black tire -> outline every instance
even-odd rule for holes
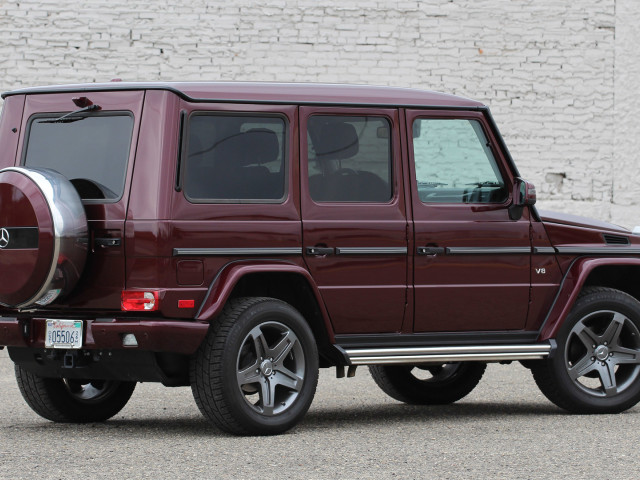
[[[16,364],[15,370],[18,386],[22,395],[26,402],[36,413],[44,418],[55,422],[68,423],[79,423],[102,422],[112,417],[124,408],[131,396],[136,386],[135,382],[92,380],[78,380],[51,378],[44,378],[30,372]]]
[[[448,404],[459,400],[467,395],[476,387],[483,375],[487,364],[474,362],[460,362],[438,365],[407,365],[393,366],[375,365],[369,367],[372,377],[380,388],[391,397],[404,403],[425,405]]]
[[[318,358],[317,347],[310,327],[298,311],[286,303],[272,298],[247,297],[235,299],[228,302],[219,318],[214,322],[205,340],[192,359],[190,370],[192,391],[197,405],[205,417],[222,430],[237,435],[269,435],[281,433],[295,426],[308,410],[314,396],[318,379]]]
[[[561,408],[574,413],[616,413],[630,408],[640,400],[640,302],[623,292],[606,287],[586,287],[579,297],[556,337],[557,349],[552,358],[534,364],[532,370],[535,381],[544,395],[551,401]]]

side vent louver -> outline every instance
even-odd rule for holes
[[[629,245],[630,241],[628,237],[609,234],[605,234],[603,235],[605,243],[609,245]]]

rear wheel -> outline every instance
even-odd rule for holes
[[[100,380],[87,380],[44,378],[30,372],[16,364],[15,369],[18,386],[23,397],[28,405],[38,414],[44,418],[56,422],[83,423],[104,421],[116,415],[128,403],[137,383],[131,382]]]
[[[394,399],[411,404],[449,404],[461,399],[470,393],[479,382],[486,368],[486,363],[459,362],[436,365],[417,365],[383,366],[377,365],[369,367],[372,377],[380,388]]]
[[[623,292],[604,287],[591,287],[584,290],[556,337],[558,347],[553,357],[543,362],[537,362],[532,369],[535,381],[545,396],[561,408],[575,413],[616,413],[627,409],[640,401],[640,302]]]
[[[315,392],[318,378],[318,354],[314,338],[310,328],[299,312],[289,305],[277,299],[252,297],[230,300],[220,317],[213,325],[205,341],[190,364],[192,389],[196,403],[203,414],[213,423],[226,432],[241,435],[268,435],[284,432],[299,422],[309,408]]]

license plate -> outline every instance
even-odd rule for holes
[[[79,320],[47,320],[46,324],[45,347],[52,348],[78,349],[82,347],[82,338],[83,322]]]

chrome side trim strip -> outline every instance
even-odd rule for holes
[[[446,247],[446,253],[451,255],[468,254],[531,254],[531,248],[529,247]]]
[[[439,363],[445,363],[467,361],[497,362],[504,361],[529,360],[536,360],[543,359],[549,354],[542,354],[527,353],[518,355],[508,354],[469,354],[447,355],[420,356],[384,357],[362,357],[351,359],[351,365],[379,365],[402,364]]]
[[[555,254],[556,252],[555,248],[553,247],[534,247],[533,252],[535,254]]]
[[[336,254],[339,255],[406,255],[408,251],[406,247],[336,247]]]
[[[579,254],[583,255],[587,254],[602,255],[640,255],[640,248],[631,248],[621,245],[619,246],[587,247],[555,247],[559,254]]]
[[[551,348],[551,343],[542,343],[540,344],[480,346],[428,347],[386,348],[348,349],[345,351],[352,365],[440,363],[459,361],[476,361],[495,362],[509,360],[529,360],[546,358],[550,354]]]
[[[285,255],[302,255],[302,247],[274,247],[272,248],[173,248],[173,256],[262,256]]]

